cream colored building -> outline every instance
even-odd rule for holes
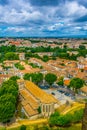
[[[25,60],[25,53],[19,53],[19,59],[21,60]]]

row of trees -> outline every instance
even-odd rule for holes
[[[58,85],[62,85],[63,87],[64,83],[64,78],[62,77],[59,78],[58,81],[57,80],[57,76],[55,74],[51,73],[47,73],[45,76],[45,78],[42,73],[30,73],[32,74],[27,73],[24,75],[24,79],[27,80],[32,80],[32,83],[33,81],[36,85],[37,84],[43,81],[44,78],[46,82],[50,85],[52,85],[56,81]],[[83,88],[84,83],[85,84],[84,80],[76,77],[72,78],[69,85],[67,86],[70,88],[76,93],[78,93],[78,91],[82,86]]]
[[[84,45],[80,45],[78,49],[72,49],[65,47],[63,49],[58,47],[52,48],[50,46],[46,47],[41,46],[41,47],[32,48],[24,47],[16,47],[15,45],[7,46],[3,46],[3,44],[0,48],[0,61],[2,62],[4,60],[17,60],[19,59],[18,55],[13,52],[25,52],[25,55],[26,59],[30,59],[28,58],[33,57],[43,60],[45,62],[46,62],[51,59],[54,59],[55,61],[56,57],[58,57],[71,60],[76,60],[77,58],[77,57],[81,56],[86,57],[87,51],[87,50]],[[45,56],[41,57],[37,54],[34,53],[38,53],[36,52],[53,52],[53,53],[52,57]],[[67,51],[78,51],[78,54],[76,55],[73,54],[71,55],[68,54]]]
[[[36,84],[37,84],[43,80],[43,74],[41,73],[33,73],[29,74],[31,73],[26,73],[24,76],[25,81],[26,80],[30,80]]]
[[[49,73],[44,76],[46,77],[43,77],[43,74],[41,73],[30,73],[32,74],[27,73],[24,75],[24,79],[27,80],[32,80],[32,83],[33,81],[36,85],[37,84],[43,81],[44,78],[45,80],[49,85],[51,85],[57,80],[57,76],[55,74]]]
[[[17,99],[18,95],[18,86],[16,80],[15,80],[10,79],[2,83],[2,86],[0,88],[0,122],[5,122],[3,123],[10,121],[12,117],[14,117],[15,112],[16,108]]]
[[[28,59],[32,57],[39,59],[40,59],[45,62],[49,61],[51,58],[49,56],[45,55],[42,57],[41,57],[37,54],[31,53],[33,52],[27,52],[29,53],[25,53],[25,58]]]
[[[45,55],[42,57],[41,57],[37,54],[30,52],[25,53],[25,58],[28,59],[32,57],[40,59],[45,62],[49,61],[51,59],[56,60],[57,57],[65,59],[74,60],[78,60],[76,59],[80,56],[86,57],[87,51],[87,49],[78,49],[78,54],[77,55],[75,54],[70,55],[69,52],[68,54],[66,49],[62,49],[58,48],[59,49],[55,49],[55,51],[54,51],[52,56],[50,57],[46,55]]]

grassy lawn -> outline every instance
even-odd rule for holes
[[[0,127],[0,130],[6,130],[5,127]]]
[[[18,121],[19,124],[24,125],[29,125],[36,124],[47,123],[49,121],[46,119],[39,119],[35,120],[24,120]]]
[[[70,106],[72,107],[68,109],[61,114],[73,113],[75,111],[85,107],[85,104],[78,103],[74,103],[76,104],[73,104],[73,106]]]
[[[5,129],[7,130],[20,130],[21,126],[14,126],[16,127],[11,127]]]
[[[64,104],[60,106],[60,107],[56,109],[58,111],[62,114],[73,113],[73,112],[82,108],[84,108],[85,104],[76,102],[75,102],[70,105],[68,105]]]

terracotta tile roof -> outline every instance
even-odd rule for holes
[[[19,46],[21,42],[19,41],[11,41],[8,43],[14,45]]]
[[[86,70],[87,72],[87,66],[83,68],[85,69],[83,70]]]
[[[39,100],[43,103],[57,103],[57,101],[53,96],[48,94],[42,90],[37,86],[33,83],[29,81],[25,81],[25,87],[35,98]]]
[[[70,83],[70,79],[66,79],[65,81],[64,79],[64,83],[67,87]]]
[[[20,61],[18,60],[7,60],[3,62],[6,63],[14,63],[15,61],[15,63]]]
[[[83,72],[78,72],[76,76],[77,77],[83,79],[84,79],[85,75],[85,73]]]
[[[33,67],[29,65],[24,62],[20,62],[20,64],[24,66],[25,70],[20,70],[21,72],[26,73],[30,73],[39,72],[41,70],[38,68],[31,68]]]
[[[38,111],[33,109],[29,104],[27,104],[23,106],[24,109],[29,116],[33,116],[38,114]]]
[[[87,93],[87,86],[85,86],[80,89],[80,90],[85,93]]]
[[[25,89],[21,89],[23,90],[20,90],[20,93],[23,98],[31,105],[33,109],[37,109],[39,105],[38,106],[38,102],[34,99],[36,98],[32,98],[34,97]]]
[[[1,77],[6,78],[10,78],[11,76],[12,75],[4,74],[0,74],[0,79]]]

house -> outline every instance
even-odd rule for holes
[[[84,70],[87,74],[87,66],[86,67],[85,65]]]
[[[8,60],[4,61],[4,66],[13,67],[14,67],[14,64],[19,62],[19,60]]]
[[[4,74],[0,74],[0,81],[3,81],[1,82],[8,80],[11,76],[12,75]]]
[[[68,78],[64,78],[64,85],[67,86],[70,84],[70,79]]]
[[[87,96],[87,86],[83,86],[80,90],[82,95],[83,95]]]
[[[33,83],[29,81],[26,81],[22,79],[18,80],[19,87],[20,97],[22,106],[22,110],[23,109],[26,116],[30,119],[34,119],[40,116],[47,117],[49,117],[54,111],[57,104],[58,106],[58,100],[53,97],[52,95],[48,94],[42,90],[36,85]],[[41,113],[39,113],[38,109],[40,108],[41,109]]]
[[[45,55],[50,56],[54,55],[53,54],[53,52],[38,52],[40,53],[35,53],[42,57]]]
[[[80,64],[79,62],[78,67],[78,69],[84,69],[84,64]]]
[[[25,60],[25,53],[19,53],[19,59],[21,60]]]
[[[78,51],[67,51],[68,54],[70,54],[70,56],[74,54],[75,55],[79,54],[78,53]]]
[[[85,58],[81,56],[77,58],[77,61],[81,63],[83,63],[85,59]]]

